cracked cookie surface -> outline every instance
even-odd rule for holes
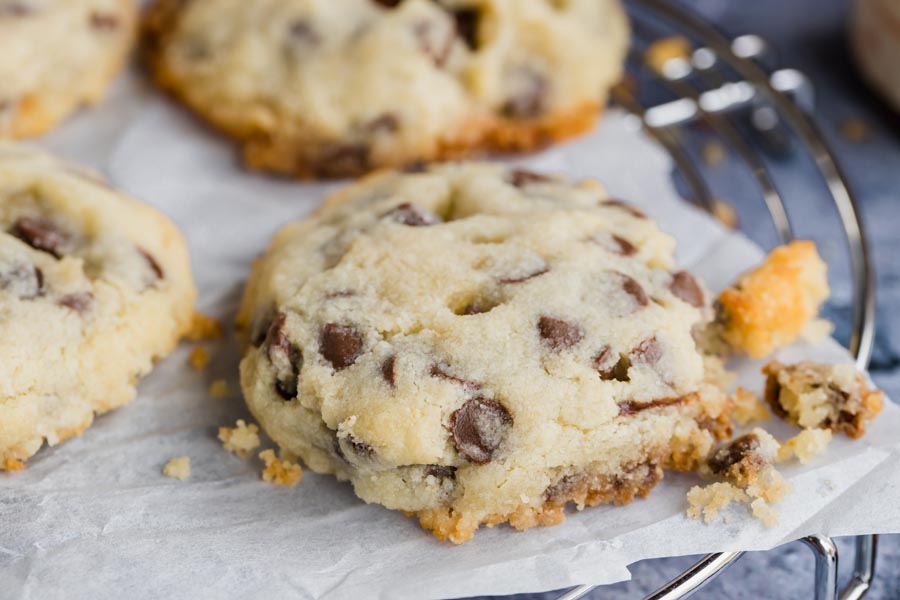
[[[595,182],[576,182],[487,164],[449,164],[415,173],[379,173],[334,195],[311,219],[283,227],[253,269],[238,318],[248,345],[241,367],[242,388],[248,405],[268,435],[315,470],[350,480],[361,499],[418,515],[424,526],[457,543],[470,538],[479,525],[509,522],[517,528],[560,522],[565,504],[625,503],[650,491],[665,468],[694,469],[729,428],[725,395],[707,380],[705,363],[692,338],[692,327],[710,316],[707,291],[691,274],[673,268],[673,240],[637,209],[611,198]]]
[[[0,369],[0,465],[20,462],[34,454],[46,440],[49,446],[82,432],[97,415],[132,400],[137,380],[151,370],[153,361],[167,353],[191,325],[195,295],[185,243],[174,225],[154,209],[115,191],[97,178],[35,151],[0,144]]]
[[[148,59],[157,81],[219,129],[241,142],[248,166],[307,178],[357,175],[375,168],[461,156],[474,150],[515,150],[535,148],[589,129],[605,103],[608,89],[619,79],[628,41],[628,23],[617,0],[311,0],[209,0],[202,2],[155,0],[143,21]]]
[[[97,103],[127,58],[136,34],[137,6],[133,0],[0,0],[0,138],[21,138],[39,135],[52,127],[82,105]]]

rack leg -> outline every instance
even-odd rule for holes
[[[856,537],[856,546],[855,565],[853,577],[847,587],[840,596],[840,600],[858,600],[864,597],[868,591],[875,575],[878,535],[868,535]]]
[[[825,536],[815,535],[803,538],[802,541],[813,550],[816,559],[815,576],[815,600],[835,600],[837,596],[837,573],[838,554],[837,549],[832,539]]]

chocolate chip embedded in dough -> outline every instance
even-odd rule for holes
[[[642,286],[635,280],[629,276],[621,273],[619,273],[622,279],[622,287],[624,291],[632,297],[639,307],[643,307],[649,305],[649,300],[647,295]]]
[[[524,282],[544,274],[545,274],[551,270],[548,266],[544,265],[529,273],[521,276],[517,276],[502,278],[500,279],[500,283],[507,284],[515,284]]]
[[[426,465],[424,469],[424,476],[432,476],[440,480],[447,479],[455,479],[456,477],[457,467],[451,466],[439,465],[433,464],[435,465]]]
[[[83,314],[88,311],[93,303],[93,295],[89,292],[81,292],[65,295],[59,298],[57,302],[59,305],[69,309],[79,314]]]
[[[298,380],[303,361],[302,351],[290,341],[285,330],[286,314],[278,313],[268,331],[265,343],[267,355],[273,366],[275,374],[275,389],[283,399],[290,400],[298,396]]]
[[[41,269],[31,264],[20,263],[12,265],[8,270],[0,272],[0,290],[5,290],[17,297],[24,300],[31,299],[36,297],[43,293],[44,283],[43,273]]]
[[[593,357],[593,367],[599,373],[601,380],[608,381],[614,380],[624,382],[629,381],[628,370],[631,365],[629,357],[614,354],[610,346],[605,346]]]
[[[531,184],[554,182],[553,178],[549,176],[531,171],[522,169],[514,169],[509,172],[508,177],[510,184],[517,188],[521,188]]]
[[[395,379],[396,375],[395,371],[396,363],[396,355],[392,355],[384,360],[381,367],[381,373],[383,378],[391,388],[395,387]]]
[[[460,454],[473,463],[482,464],[490,462],[494,453],[500,446],[513,420],[507,409],[497,401],[481,397],[477,397],[467,401],[451,415],[450,424],[454,444]]]
[[[320,41],[320,37],[316,30],[311,26],[309,22],[303,19],[299,19],[292,22],[288,28],[288,38],[291,44],[297,47],[309,47],[318,45]]]
[[[413,227],[425,226],[429,226],[441,223],[441,219],[432,213],[420,207],[415,206],[409,203],[402,203],[387,213],[384,216],[397,223]]]
[[[15,222],[10,232],[15,237],[37,250],[46,252],[57,258],[62,258],[64,251],[70,240],[70,236],[50,221],[42,218],[22,217]]]
[[[538,319],[538,329],[541,339],[554,350],[562,350],[570,348],[578,343],[584,336],[584,332],[581,326],[573,322],[544,315]]]
[[[677,297],[687,303],[697,308],[701,308],[704,304],[704,294],[701,287],[693,275],[684,270],[674,273],[669,287],[671,292]]]
[[[120,20],[118,16],[114,14],[95,11],[90,14],[89,22],[91,27],[92,28],[99,31],[114,31],[118,29],[120,25]]]
[[[369,121],[365,126],[366,131],[370,133],[392,133],[400,129],[401,120],[397,114],[389,112],[381,115]]]
[[[623,201],[616,199],[607,199],[602,202],[601,205],[618,208],[628,213],[637,218],[643,219],[647,218],[646,214],[632,205]]]
[[[152,254],[141,248],[138,248],[138,250],[155,276],[156,280],[161,280],[165,279],[165,273],[158,261]]]
[[[478,9],[474,8],[463,8],[453,11],[456,32],[459,36],[472,51],[478,49],[478,33],[480,17],[480,13]]]
[[[517,119],[528,119],[541,116],[548,109],[550,88],[548,80],[545,75],[532,69],[522,68],[517,79],[516,91],[501,107],[501,113],[508,118]]]
[[[319,175],[325,177],[333,177],[344,176],[367,170],[369,166],[370,147],[363,144],[338,144],[327,147],[323,150]]]
[[[655,336],[643,340],[638,346],[633,349],[630,355],[633,362],[639,362],[644,364],[653,365],[657,363],[663,356],[663,348]]]
[[[477,390],[482,387],[480,383],[468,380],[452,375],[449,371],[449,367],[443,364],[433,364],[429,372],[431,376],[453,382],[464,386],[471,390]]]
[[[329,323],[323,327],[320,338],[320,354],[337,370],[341,370],[354,364],[359,356],[363,353],[364,338],[361,332],[353,326],[333,323]]]
[[[728,471],[731,467],[757,452],[760,446],[760,441],[756,434],[750,433],[739,437],[728,444],[717,449],[708,460],[707,463],[711,471],[716,474],[722,474]]]

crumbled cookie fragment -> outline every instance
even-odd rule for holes
[[[217,379],[212,382],[209,387],[209,393],[212,398],[227,398],[230,394],[230,390],[226,380],[224,379]]]
[[[767,528],[775,527],[779,521],[779,513],[777,509],[773,508],[769,502],[761,498],[757,498],[751,502],[750,506],[753,516],[761,521]]]
[[[749,496],[740,488],[730,483],[724,482],[717,482],[704,486],[695,486],[690,489],[687,495],[689,506],[686,514],[690,517],[696,519],[702,517],[705,523],[712,523],[716,518],[721,510],[725,509],[733,502],[743,503],[749,501]]]
[[[195,312],[192,319],[191,326],[185,337],[191,341],[199,341],[217,339],[221,337],[223,332],[222,326],[220,322],[199,312]]]
[[[12,457],[8,457],[4,462],[3,466],[4,470],[9,471],[19,471],[25,469],[25,463],[22,461]]]
[[[741,436],[717,448],[709,457],[706,464],[701,470],[702,474],[721,478],[743,487],[756,483],[764,470],[771,466],[778,453],[779,443],[769,433],[760,428],[755,428],[749,433]]]
[[[276,457],[275,453],[272,449],[268,449],[258,454],[259,458],[265,462],[265,466],[261,474],[263,480],[276,485],[280,485],[292,487],[296,485],[302,478],[302,470],[300,466],[287,460],[282,460]]]
[[[181,456],[173,458],[167,462],[163,469],[163,474],[168,477],[175,478],[183,481],[189,477],[191,473],[190,458],[186,456]]]
[[[807,464],[814,457],[823,453],[826,449],[832,438],[832,431],[829,429],[805,429],[797,435],[786,441],[779,450],[777,457],[777,462],[784,462],[795,456],[801,464]]]
[[[881,391],[871,389],[852,365],[832,365],[803,361],[790,366],[773,360],[762,369],[767,377],[765,395],[765,400],[777,415],[793,425],[805,428],[823,428],[843,433],[852,438],[858,438],[865,434],[866,423],[875,417],[882,409],[884,396]]]
[[[814,243],[809,241],[795,241],[788,245],[774,249],[763,263],[753,270],[743,275],[731,286],[725,289],[718,298],[715,328],[732,351],[758,358],[770,354],[776,349],[793,342],[817,314],[820,306],[828,298],[827,267],[818,254]]]
[[[189,363],[192,368],[197,371],[202,371],[208,364],[210,359],[208,353],[204,347],[197,347],[192,350],[189,359]]]
[[[742,426],[746,425],[752,422],[763,421],[770,419],[770,414],[765,405],[753,392],[742,387],[738,387],[734,393],[729,398],[732,409],[730,416],[736,423]]]
[[[248,458],[256,448],[260,447],[259,429],[257,425],[252,423],[248,424],[242,419],[238,419],[235,427],[219,427],[218,438],[222,443],[225,449],[237,455],[242,458]]]

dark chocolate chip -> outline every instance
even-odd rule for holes
[[[539,318],[538,325],[538,329],[540,336],[545,343],[555,350],[561,350],[570,348],[578,343],[584,336],[584,332],[579,324],[572,322],[543,315]]]
[[[674,274],[669,287],[672,293],[677,297],[687,303],[697,308],[701,308],[704,304],[704,296],[703,291],[696,279],[689,273],[685,271],[679,271]]]
[[[374,448],[368,444],[358,439],[351,435],[348,435],[345,439],[348,444],[353,451],[355,455],[361,458],[372,458],[375,454]]]
[[[663,349],[655,336],[642,340],[638,346],[634,348],[630,354],[632,361],[652,365],[657,363],[663,357]]]
[[[48,220],[40,218],[22,217],[16,221],[10,233],[35,249],[46,252],[58,258],[63,256],[64,249],[70,240],[69,235],[58,228],[55,224]]]
[[[649,301],[648,297],[641,285],[634,279],[624,274],[620,273],[620,274],[623,279],[622,284],[623,290],[631,296],[640,307],[648,306]]]
[[[637,249],[632,243],[619,236],[613,234],[611,237],[614,242],[618,247],[618,253],[624,256],[630,256],[636,253]]]
[[[138,248],[138,250],[145,260],[157,280],[161,280],[165,279],[165,273],[161,266],[154,256],[142,248]]]
[[[599,373],[601,380],[608,381],[614,380],[624,382],[629,381],[628,372],[631,365],[630,361],[627,357],[619,355],[616,359],[612,350],[609,346],[604,346],[593,359],[593,367]]]
[[[354,364],[359,356],[363,353],[364,339],[363,335],[353,326],[330,323],[324,326],[320,338],[320,353],[337,370],[341,370]]]
[[[346,144],[327,147],[323,152],[318,174],[324,177],[334,177],[352,175],[367,170],[369,166],[369,158],[370,150],[368,146],[361,144]]]
[[[307,21],[300,19],[291,23],[288,28],[288,34],[290,41],[294,44],[299,44],[305,46],[314,46],[318,44],[320,40],[319,35]]]
[[[289,340],[284,329],[286,318],[285,313],[278,313],[271,325],[267,334],[265,344],[267,348],[267,355],[273,366],[275,374],[275,389],[283,399],[290,400],[298,396],[298,379],[303,362],[302,351]]]
[[[490,461],[494,453],[500,445],[506,432],[513,422],[513,418],[505,408],[499,402],[481,397],[477,397],[467,401],[451,415],[450,426],[455,446],[461,455],[470,461],[477,464],[484,464]]]
[[[630,204],[620,200],[614,199],[607,199],[602,202],[603,205],[618,208],[628,213],[637,218],[646,219],[646,214]]]
[[[372,0],[377,4],[378,4],[387,8],[393,8],[399,5],[403,0]]]
[[[473,50],[478,49],[478,37],[479,21],[480,15],[478,9],[474,8],[464,8],[453,11],[456,31],[457,35],[462,38],[468,47]]]
[[[759,449],[760,443],[756,434],[750,433],[739,437],[728,444],[717,449],[708,460],[707,463],[711,471],[716,474],[721,474],[725,473],[734,465],[740,462],[746,457]]]
[[[449,373],[447,365],[440,364],[433,364],[430,370],[430,375],[436,377],[450,381],[464,386],[471,390],[477,390],[482,387],[480,383],[457,377]]]
[[[507,284],[514,284],[524,282],[549,272],[549,267],[545,265],[530,273],[522,276],[514,277],[509,277],[500,279],[500,283]]]
[[[547,78],[541,73],[529,68],[522,68],[520,72],[518,88],[512,97],[507,100],[501,107],[501,111],[504,116],[515,119],[527,119],[537,117],[543,114],[547,108],[550,88]]]
[[[373,119],[366,124],[365,129],[370,133],[377,133],[381,132],[386,133],[391,133],[397,131],[400,127],[400,119],[395,113],[386,113],[374,119]]]
[[[544,498],[551,503],[558,503],[571,497],[574,492],[580,487],[584,480],[582,476],[568,475],[562,478],[554,484],[548,486],[544,492]]]
[[[24,17],[30,15],[34,12],[34,9],[25,2],[11,2],[7,3],[0,3],[0,17]]]
[[[396,356],[392,355],[384,360],[381,367],[381,373],[383,378],[391,388],[395,387],[395,376]]]
[[[662,398],[646,402],[640,402],[626,401],[619,404],[619,416],[629,416],[645,410],[675,405],[683,403],[686,399],[682,396],[677,397],[670,397]]]
[[[545,183],[554,181],[554,179],[546,175],[522,169],[515,169],[510,171],[509,176],[509,182],[514,186],[520,188],[530,184],[539,183]]]
[[[637,252],[637,248],[629,241],[617,235],[603,232],[592,235],[590,240],[610,252],[624,256],[632,256]]]
[[[274,319],[274,309],[269,309],[264,312],[255,314],[251,321],[250,332],[251,344],[255,347],[261,346],[265,341]]]
[[[15,265],[10,269],[4,272],[0,272],[0,289],[5,290],[11,290],[19,299],[31,299],[37,297],[43,292],[44,282],[43,272],[36,266],[29,264],[20,263]]]
[[[93,29],[103,31],[113,31],[119,28],[120,22],[119,18],[115,14],[96,12],[97,11],[90,13],[90,25]]]
[[[440,480],[447,479],[455,479],[456,477],[457,467],[452,466],[438,465],[434,464],[425,466],[424,471],[424,476],[432,476]]]
[[[440,218],[429,211],[413,205],[409,203],[404,203],[399,205],[384,215],[389,219],[400,224],[414,227],[435,225],[441,222]]]
[[[93,295],[88,292],[81,292],[62,296],[57,301],[59,305],[74,311],[79,314],[85,313],[91,306],[93,302]]]

